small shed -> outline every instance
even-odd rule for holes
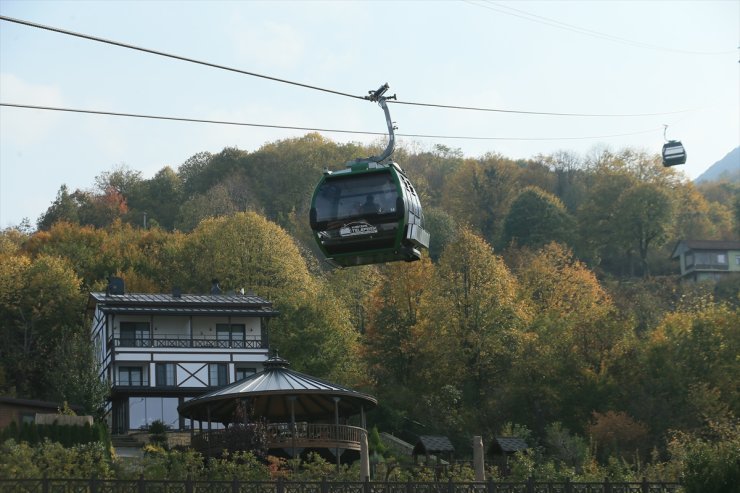
[[[508,474],[509,471],[508,462],[509,457],[514,455],[517,451],[525,451],[529,449],[529,447],[524,439],[516,437],[494,437],[488,450],[494,464],[499,466],[504,474]]]
[[[494,437],[494,438],[489,448],[490,455],[496,456],[511,455],[520,450],[525,450],[529,448],[524,439],[516,437]]]
[[[448,462],[452,462],[454,451],[454,447],[448,437],[444,436],[436,436],[424,435],[419,437],[419,439],[413,449],[412,454],[414,458],[414,462],[417,462],[419,455],[425,455],[427,465],[430,460],[430,456],[434,455],[439,463],[441,457],[445,457]]]

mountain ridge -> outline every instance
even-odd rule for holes
[[[737,147],[711,166],[694,180],[695,184],[709,181],[716,181],[722,179],[726,179],[732,182],[740,182],[740,146]]]

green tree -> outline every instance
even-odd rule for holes
[[[521,192],[512,203],[504,222],[503,237],[503,243],[507,245],[513,243],[519,246],[538,248],[552,241],[563,243],[568,243],[572,240],[575,223],[558,198],[535,187],[528,187]]]
[[[79,213],[80,224],[85,225],[102,228],[112,224],[115,220],[124,218],[129,211],[125,195],[112,186],[111,186],[99,194],[93,194],[89,192],[75,191],[75,198],[80,204]]]
[[[72,327],[80,327],[84,309],[84,298],[80,292],[80,281],[68,263],[60,258],[42,255],[32,260],[22,256],[0,257],[0,337],[4,341],[0,353],[6,373],[7,385],[13,387],[18,395],[31,398],[53,399],[55,390],[50,385],[57,369],[49,365],[59,349],[59,342],[72,335]]]
[[[619,211],[614,225],[622,236],[628,248],[634,248],[638,253],[641,261],[643,277],[649,277],[650,273],[648,259],[651,248],[662,245],[667,239],[671,223],[673,211],[670,196],[658,186],[647,183],[642,183],[623,191],[614,207]]]
[[[226,217],[206,219],[191,233],[183,239],[181,261],[190,267],[177,276],[183,289],[201,293],[213,278],[219,279],[223,289],[252,291],[274,302],[282,315],[271,322],[271,345],[290,357],[294,365],[302,371],[313,372],[317,375],[345,382],[358,378],[358,370],[356,365],[357,333],[349,323],[350,317],[346,307],[341,306],[325,284],[311,275],[294,241],[282,228],[252,211]]]
[[[521,169],[503,156],[490,154],[477,161],[466,160],[445,180],[442,192],[442,207],[461,224],[466,225],[481,233],[489,242],[499,237],[508,207],[521,187],[518,181],[521,175]]]
[[[55,370],[49,374],[49,396],[55,401],[75,404],[82,407],[85,414],[91,415],[101,420],[104,418],[106,401],[109,393],[109,386],[99,378],[100,366],[95,357],[89,334],[89,326],[86,322],[80,326],[65,329],[66,336],[57,340],[57,345],[46,364]]]
[[[184,195],[189,196],[196,193],[200,189],[199,176],[206,170],[213,155],[208,152],[199,152],[189,158],[177,168],[177,172],[183,184]]]
[[[570,213],[575,213],[579,204],[582,202],[585,192],[585,184],[583,180],[584,173],[582,160],[576,154],[565,151],[559,151],[550,155],[542,156],[538,156],[537,160],[541,162],[554,172],[556,183],[554,193],[563,203]]]
[[[317,282],[310,275],[297,247],[290,236],[280,227],[254,212],[246,212],[224,217],[206,219],[183,241],[182,262],[192,267],[180,275],[182,288],[201,293],[209,288],[211,279],[217,278],[226,290],[251,290],[266,298],[278,300],[291,295],[318,291]]]
[[[56,256],[66,259],[72,266],[79,277],[83,280],[83,285],[90,290],[95,283],[116,272],[115,258],[110,251],[109,237],[105,230],[62,222],[57,222],[47,231],[38,232],[30,238],[26,245],[26,251],[33,257],[43,255]]]
[[[581,430],[593,410],[605,405],[610,394],[611,367],[630,346],[628,328],[616,320],[616,314],[609,295],[600,284],[595,275],[565,247],[552,243],[539,250],[524,250],[510,260],[520,286],[519,295],[522,303],[531,306],[533,315],[521,340],[521,350],[513,361],[509,385],[503,390],[504,404],[511,415],[528,417],[527,424],[541,433],[550,422],[559,421],[570,429]]]
[[[134,190],[142,181],[141,172],[133,170],[124,164],[119,164],[109,171],[103,172],[99,175],[95,177],[95,188],[98,194],[106,194],[110,189],[126,197],[131,194]]]
[[[489,244],[468,229],[463,229],[457,242],[448,245],[441,257],[435,276],[422,296],[418,333],[420,350],[417,358],[424,364],[418,369],[425,382],[416,387],[440,398],[440,408],[453,405],[457,401],[456,414],[460,414],[461,421],[477,429],[486,429],[496,420],[496,404],[519,345],[521,330],[530,316],[527,305],[519,300],[517,282],[500,257],[494,255]],[[428,401],[419,398],[416,411],[420,415],[429,413],[418,406]],[[444,381],[448,384],[443,388],[439,383]]]
[[[79,205],[75,200],[73,195],[68,192],[67,186],[63,184],[57,193],[57,197],[50,207],[40,216],[37,222],[37,226],[39,230],[47,230],[55,223],[61,221],[72,223],[79,223]]]
[[[590,173],[586,197],[578,209],[577,216],[579,231],[579,243],[577,250],[581,258],[587,259],[592,263],[614,272],[624,271],[624,263],[623,259],[626,254],[624,243],[621,235],[615,226],[618,212],[615,206],[621,193],[637,182],[632,176],[623,172],[615,172],[607,169],[597,168]]]
[[[683,474],[682,481],[687,493],[737,493],[740,482],[740,428],[736,419],[727,421],[710,422],[703,436],[690,433],[676,433],[670,445],[670,450],[674,459],[680,462],[683,467]]]
[[[444,250],[450,242],[455,241],[458,227],[454,219],[450,214],[438,207],[428,207],[424,206],[424,214],[425,228],[430,234],[429,256],[433,261],[437,261]]]
[[[146,214],[147,224],[157,223],[163,228],[169,230],[173,228],[183,200],[182,182],[180,176],[168,166],[159,170],[151,180],[141,181],[128,196],[129,213],[130,221],[135,224],[143,224],[143,215]]]
[[[237,212],[237,208],[229,195],[227,188],[223,185],[214,185],[206,194],[195,194],[182,204],[178,212],[178,217],[175,223],[176,228],[183,231],[192,231],[203,219],[228,215]]]
[[[383,278],[370,293],[368,304],[368,319],[363,340],[363,352],[370,377],[382,395],[382,402],[408,409],[409,405],[410,390],[416,384],[419,367],[419,361],[424,358],[417,325],[422,315],[420,306],[421,298],[428,286],[429,280],[434,277],[434,267],[427,257],[413,263],[395,263],[382,268]]]
[[[740,395],[736,383],[740,377],[736,358],[740,351],[740,314],[736,308],[708,303],[704,303],[695,308],[677,310],[666,315],[661,324],[649,333],[621,377],[624,395],[625,411],[648,426],[655,440],[665,435],[667,430],[699,430],[707,419],[715,421],[727,418],[728,413],[737,416],[740,411]]]

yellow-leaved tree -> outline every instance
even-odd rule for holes
[[[273,349],[279,349],[281,355],[290,360],[296,369],[345,383],[356,382],[361,372],[357,366],[358,335],[350,323],[350,317],[346,307],[342,306],[323,281],[312,276],[292,237],[283,228],[254,212],[245,212],[225,217],[206,219],[191,233],[184,238],[180,259],[184,268],[180,274],[180,284],[184,290],[192,292],[207,292],[212,279],[218,279],[223,291],[245,290],[272,301],[281,314],[270,323],[270,344]]]

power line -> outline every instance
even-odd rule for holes
[[[620,114],[581,113],[542,112],[538,111],[514,110],[464,106],[436,104],[405,101],[393,101],[389,100],[388,103],[428,107],[463,110],[487,112],[509,113],[518,114],[548,116],[575,117],[607,117],[611,118],[626,117],[636,117],[663,116],[691,112],[697,110],[693,109],[688,109],[670,112],[648,113]]]
[[[179,60],[210,67],[242,74],[306,88],[347,97],[364,100],[364,97],[330,89],[257,73],[177,55],[107,39],[63,29],[51,26],[39,24],[24,20],[0,15],[0,20],[6,21],[41,29],[55,32],[80,38],[116,46],[165,57]]]
[[[359,96],[335,90],[297,82],[217,64],[198,60],[116,41],[23,20],[0,15],[1,20],[90,40],[183,61],[260,78],[356,99],[366,100],[366,96]],[[395,101],[389,100],[389,103],[436,108],[512,114],[569,117],[634,117],[661,116],[689,112],[695,110],[683,110],[671,112],[624,114],[600,114],[578,113],[533,111],[454,105],[448,105],[431,103],[404,101]]]
[[[699,51],[679,49],[636,41],[578,26],[535,14],[509,6],[487,0],[483,0],[484,4],[477,3],[470,0],[464,0],[469,4],[508,15],[572,32],[631,46],[656,50],[693,55],[723,55],[735,52],[733,51]]]
[[[155,115],[92,110],[10,103],[0,103],[0,107],[6,107],[75,113],[82,114],[125,117],[195,123],[256,127],[278,129],[310,131],[330,133],[373,135],[388,135],[384,132],[378,132],[293,126],[238,122]],[[621,137],[655,132],[660,129],[655,128],[627,133],[593,136],[553,137],[495,137],[461,136],[417,134],[409,134],[397,133],[396,136],[414,138],[431,138],[449,140],[477,140],[500,141],[557,141],[580,140],[590,140]]]

